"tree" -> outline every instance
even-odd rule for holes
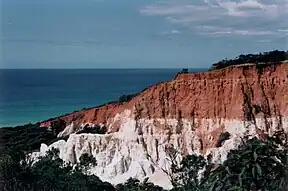
[[[1,156],[0,161],[0,190],[8,191],[13,190],[17,191],[18,190],[28,190],[29,186],[26,182],[31,178],[33,178],[30,166],[31,166],[31,162],[26,158],[24,153],[20,151],[15,149],[16,150],[8,150],[10,151]]]
[[[203,156],[189,155],[183,158],[180,167],[176,166],[172,166],[172,183],[174,187],[172,190],[179,191],[189,190],[193,191],[197,190],[201,191],[212,190],[222,191],[239,190],[244,191],[272,190],[283,191],[288,189],[288,146],[287,137],[285,133],[281,131],[272,136],[266,136],[266,138],[262,140],[255,138],[246,138],[238,148],[231,150],[228,154],[227,159],[224,163],[217,166],[211,162],[211,156],[208,155],[206,160]]]
[[[123,184],[120,184],[116,185],[116,191],[164,191],[164,189],[160,187],[155,185],[152,183],[148,182],[148,178],[147,178],[142,182],[141,183],[138,179],[130,178]]]
[[[286,146],[281,146],[275,140],[279,140],[279,136],[276,137],[268,137],[264,140],[260,140],[256,138],[249,139],[243,142],[243,144],[237,149],[230,151],[225,162],[216,169],[209,177],[209,187],[213,190],[229,190],[233,189],[244,190],[277,190],[281,191],[287,190],[287,174],[288,176],[287,158],[288,154]]]
[[[136,94],[132,94],[124,95],[120,96],[118,100],[119,103],[129,102],[130,101],[140,93],[134,93]]]
[[[205,182],[205,177],[204,179],[203,175],[208,175],[213,165],[211,162],[212,157],[208,154],[207,161],[203,156],[194,154],[183,157],[180,163],[177,162],[177,157],[179,154],[175,148],[171,147],[166,147],[165,151],[168,155],[167,161],[168,160],[169,161],[171,166],[171,170],[168,170],[162,169],[167,175],[173,187],[172,191],[182,191],[191,190],[195,191],[200,190],[202,189]]]
[[[262,63],[268,63],[272,62],[276,63],[282,61],[284,61],[288,59],[288,51],[284,52],[286,51],[273,50],[273,51],[256,54],[250,54],[244,55],[242,54],[237,57],[234,59],[229,59],[231,60],[225,59],[220,61],[213,64],[211,68],[209,70],[221,69],[229,66],[238,65],[249,63],[253,63],[255,64],[259,63],[257,67],[258,67],[258,71],[260,75],[261,74],[264,67]]]
[[[106,182],[102,182],[97,176],[93,175],[88,175],[84,174],[77,168],[73,169],[71,165],[63,162],[63,160],[59,158],[59,151],[55,149],[51,149],[45,156],[40,157],[38,161],[33,163],[26,158],[25,158],[23,154],[14,151],[0,160],[0,169],[1,175],[0,179],[2,190],[7,191],[13,190],[14,191],[51,191],[49,190],[58,191],[71,191],[69,190],[82,191],[98,190],[103,191],[114,191],[115,189],[112,185]]]
[[[97,164],[96,159],[93,157],[94,156],[88,153],[84,153],[84,155],[83,153],[79,159],[79,161],[80,161],[78,165],[79,169],[83,169],[81,170],[84,171],[86,173],[89,168],[89,167],[94,166],[98,165]]]
[[[56,141],[57,139],[58,138],[46,129],[48,128],[40,127],[38,123],[36,124],[29,124],[12,128],[0,128],[0,155],[6,154],[8,153],[9,154],[11,150],[17,150],[17,152],[22,151],[25,153],[27,152],[31,152],[39,149],[41,144],[42,143],[49,144]]]
[[[188,72],[188,68],[183,68],[181,72],[179,73],[183,74],[187,74]]]
[[[173,167],[172,171],[174,175],[173,178],[174,189],[172,190],[188,190],[195,191],[202,190],[203,186],[203,177],[201,177],[201,171],[204,171],[206,166],[207,166],[207,162],[203,156],[194,154],[192,155],[188,155],[182,159],[181,164],[180,162],[180,167]]]

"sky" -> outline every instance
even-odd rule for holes
[[[189,0],[57,0],[0,0],[1,5],[1,32],[0,37],[1,43],[0,68],[184,68],[207,68],[217,61],[226,58],[233,58],[242,53],[255,53],[277,49],[282,50],[287,50],[288,20],[288,0]]]

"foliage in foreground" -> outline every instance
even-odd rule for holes
[[[211,157],[206,158],[196,155],[189,155],[184,157],[180,165],[172,165],[170,177],[172,183],[174,187],[172,191],[190,191],[225,191],[236,190],[241,191],[260,190],[264,191],[266,190],[281,191],[288,190],[288,157],[287,137],[282,131],[273,136],[260,140],[256,138],[245,138],[240,146],[236,149],[230,151],[225,162],[217,166],[211,162]],[[71,165],[65,163],[59,158],[56,150],[51,150],[48,154],[32,165],[32,162],[25,157],[25,153],[30,152],[39,147],[42,142],[48,142],[55,139],[53,133],[33,125],[27,125],[16,129],[10,128],[1,129],[1,147],[2,149],[0,157],[0,190],[25,190],[44,190],[73,190],[86,191],[90,190],[145,191],[160,191],[165,190],[160,187],[148,182],[147,178],[144,182],[134,179],[130,179],[125,183],[113,186],[109,183],[101,181],[97,176],[85,174],[92,164],[94,166],[98,164],[91,155],[85,154],[80,157],[80,163],[73,168]],[[229,136],[222,134],[223,142]]]
[[[34,163],[25,157],[24,153],[12,153],[0,159],[0,186],[1,190],[8,191],[61,191],[100,191],[149,191],[155,190],[156,191],[163,191],[164,189],[151,183],[147,182],[147,180],[142,183],[138,180],[130,178],[125,184],[119,184],[115,187],[109,183],[101,181],[96,175],[87,175],[88,167],[96,165],[96,160],[90,154],[83,154],[80,158],[80,163],[73,167],[72,165],[64,163],[62,159],[59,158],[59,151],[55,149],[51,149],[44,157],[40,157],[38,161]]]
[[[92,190],[96,190],[111,191],[115,190],[113,186],[109,183],[101,181],[97,176],[91,175],[87,175],[83,174],[82,168],[74,168],[70,165],[64,163],[62,159],[59,158],[58,153],[59,151],[55,149],[51,149],[46,155],[42,157],[34,164],[28,159],[27,159],[23,153],[12,153],[8,156],[1,158],[0,170],[1,174],[1,184],[2,190],[12,191],[35,191],[49,191],[51,190],[58,191],[83,190],[87,191]]]
[[[175,172],[171,177],[174,183],[174,190],[207,191],[205,190],[226,191],[234,190],[241,191],[254,191],[263,190],[283,191],[288,190],[288,163],[287,141],[283,142],[284,134],[280,133],[262,140],[255,138],[243,140],[243,143],[236,149],[229,152],[227,159],[224,163],[216,167],[209,160],[205,160],[202,156],[192,155],[185,157],[182,161],[180,167],[174,167],[173,171]],[[201,174],[202,170],[202,178],[198,179],[198,174]]]
[[[119,184],[115,187],[117,191],[164,191],[164,189],[160,187],[153,184],[154,183],[147,182],[148,179],[146,179],[142,182],[136,179],[130,178],[123,184]]]
[[[11,151],[10,150],[16,151],[31,152],[36,150],[40,148],[41,143],[49,144],[56,141],[57,137],[52,131],[48,131],[47,128],[45,128],[39,127],[39,124],[26,124],[28,125],[18,126],[13,128],[9,127],[5,128],[0,128],[0,155],[1,155]]]
[[[214,183],[209,185],[214,190],[231,190],[232,188],[236,190],[279,190],[283,191],[287,190],[287,179],[288,172],[287,159],[287,145],[281,144],[276,144],[279,137],[272,137],[272,138],[264,140],[263,141],[255,138],[248,140],[241,145],[237,150],[233,150],[229,153],[226,161],[215,170],[212,174],[210,178],[209,183]]]

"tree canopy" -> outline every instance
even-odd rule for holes
[[[210,70],[220,69],[225,68],[229,66],[238,65],[249,63],[262,63],[277,62],[284,61],[288,59],[288,51],[285,52],[285,51],[274,50],[274,51],[260,53],[258,54],[245,54],[247,55],[242,54],[237,57],[234,59],[225,59],[215,63],[211,66]]]
[[[192,155],[186,156],[182,161],[180,167],[175,170],[172,179],[176,178],[174,190],[204,191],[208,190],[223,191],[237,190],[238,191],[249,191],[268,190],[283,191],[288,190],[288,165],[287,163],[288,159],[287,140],[283,138],[284,133],[280,133],[262,140],[256,138],[244,139],[242,144],[237,148],[230,151],[225,162],[217,166],[204,159],[202,156]],[[197,178],[203,169],[205,169],[198,180]]]

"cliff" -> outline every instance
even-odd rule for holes
[[[172,147],[179,151],[181,156],[195,152],[205,155],[211,154],[215,163],[223,162],[229,150],[236,147],[244,135],[261,136],[266,133],[270,134],[276,131],[288,131],[288,64],[275,63],[267,65],[246,65],[195,74],[179,74],[172,80],[152,86],[144,91],[127,103],[114,103],[73,113],[60,117],[66,124],[59,136],[71,134],[67,142],[61,141],[50,146],[59,148],[62,158],[73,163],[77,162],[82,153],[88,152],[97,158],[98,166],[90,172],[96,174],[101,178],[114,183],[122,182],[131,176],[141,179],[148,176],[152,182],[165,187],[169,186],[167,177],[163,175],[163,169],[169,169],[169,163],[167,159],[167,148]],[[106,135],[89,134],[72,134],[87,124],[92,127],[96,125],[104,125],[109,129]],[[216,147],[220,134],[226,131],[232,135],[221,147]],[[56,119],[42,122],[40,126],[47,127]],[[45,152],[49,147],[42,145],[40,154]]]

